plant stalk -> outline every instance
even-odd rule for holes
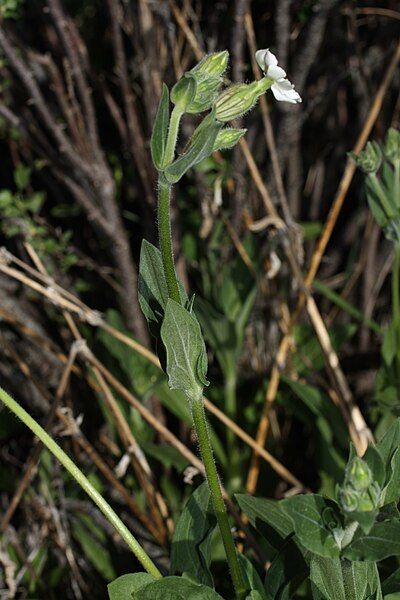
[[[169,297],[180,304],[181,302],[178,282],[174,264],[171,227],[170,212],[171,185],[160,177],[159,183],[158,200],[158,221],[159,241],[163,264],[167,285]]]
[[[39,439],[59,461],[98,507],[107,519],[127,544],[147,572],[151,575],[158,579],[162,577],[160,572],[151,559],[140,545],[136,539],[107,502],[93,486],[72,460],[33,418],[8,394],[0,387],[0,399]]]
[[[227,560],[236,594],[237,600],[242,600],[247,592],[240,567],[234,542],[222,493],[219,479],[214,459],[203,402],[202,397],[193,401],[191,405],[194,424],[199,444],[200,452],[205,469],[207,479],[210,490],[213,505],[225,550]]]

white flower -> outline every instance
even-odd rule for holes
[[[268,49],[264,49],[256,51],[256,59],[258,64],[268,78],[274,81],[271,87],[271,89],[275,97],[279,101],[284,101],[296,104],[302,102],[300,95],[296,91],[293,84],[286,78],[286,72],[282,68],[278,66],[278,61],[275,55]]]

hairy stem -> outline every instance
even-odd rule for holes
[[[192,402],[192,414],[198,440],[201,455],[205,470],[213,505],[222,539],[236,594],[237,599],[240,600],[246,595],[246,588],[238,560],[237,553],[229,523],[228,516],[222,494],[221,488],[213,454],[202,397]]]
[[[127,544],[147,572],[157,578],[161,578],[162,576],[158,569],[150,558],[140,545],[136,539],[107,502],[97,491],[72,460],[33,418],[8,394],[0,387],[0,399],[39,439],[60,462],[88,495],[98,507],[107,519]]]
[[[163,264],[168,290],[169,297],[180,304],[181,302],[178,282],[175,269],[174,262],[172,240],[170,217],[170,206],[171,186],[160,178],[159,184],[158,201],[158,221],[159,241]]]

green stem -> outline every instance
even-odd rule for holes
[[[200,398],[192,402],[192,414],[198,440],[201,455],[204,466],[214,508],[223,543],[235,590],[237,599],[241,600],[247,592],[238,560],[237,553],[229,523],[228,516],[223,498],[219,479],[213,455],[204,408],[203,400]]]
[[[175,270],[173,252],[171,228],[170,215],[170,207],[171,185],[160,177],[159,183],[158,200],[158,221],[159,241],[163,264],[167,285],[169,297],[180,304],[181,302],[178,282]]]
[[[132,551],[147,572],[158,579],[163,576],[132,534],[104,498],[97,491],[71,459],[34,419],[8,394],[0,387],[0,399],[39,439],[60,462],[99,508],[106,518],[113,526]]]
[[[393,209],[379,180],[375,172],[370,174],[370,179],[373,185],[375,191],[380,200],[388,218],[390,219],[394,217]]]

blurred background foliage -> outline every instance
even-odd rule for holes
[[[303,288],[288,260],[288,243],[294,252],[301,273],[306,271],[355,143],[393,55],[399,35],[400,12],[397,2],[321,0],[170,0],[0,0],[0,238],[3,247],[0,254],[0,374],[3,385],[55,435],[132,528],[161,569],[168,569],[167,550],[174,524],[200,475],[176,445],[171,445],[127,401],[123,390],[114,387],[114,409],[104,386],[79,352],[65,390],[59,387],[74,340],[74,326],[109,372],[191,451],[196,452],[187,405],[177,393],[169,391],[164,375],[151,361],[118,338],[118,331],[150,348],[151,343],[137,301],[137,264],[142,237],[155,242],[156,177],[150,159],[149,140],[163,80],[170,86],[205,53],[229,48],[231,81],[253,80],[252,49],[270,47],[304,99],[299,107],[268,101],[246,116],[248,155],[240,145],[233,152],[217,153],[190,172],[177,187],[173,209],[175,250],[180,278],[196,296],[195,305],[209,350],[209,399],[255,439],[278,347]],[[54,460],[8,412],[0,409],[0,598],[104,598],[105,582],[132,568],[130,555],[103,519]],[[364,174],[357,169],[311,290],[351,394],[369,426],[381,435],[399,413],[399,339],[391,333],[399,321],[390,299],[395,245],[373,210],[373,194]],[[268,450],[307,488],[329,494],[343,478],[350,438],[348,416],[326,363],[326,352],[305,312],[295,326],[287,359],[280,365],[281,384],[269,414]],[[244,492],[253,450],[214,416],[211,421],[213,444],[225,486],[230,493]],[[389,127],[399,128],[400,101],[398,68],[388,81],[371,137],[382,145]],[[297,489],[262,460],[256,494],[279,499]],[[78,309],[66,320],[57,284]],[[217,576],[223,549],[214,543],[212,568]],[[267,213],[269,199],[280,218]],[[376,174],[386,185],[387,171]],[[85,305],[101,313],[87,315]],[[309,597],[305,587],[298,597]],[[189,138],[191,125],[183,123]]]

